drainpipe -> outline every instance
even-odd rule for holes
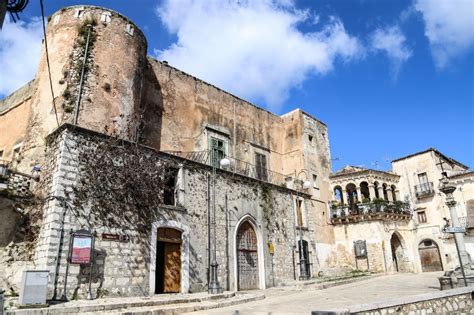
[[[74,123],[74,125],[77,125],[78,121],[79,111],[82,93],[84,80],[85,68],[89,47],[90,35],[92,27],[92,26],[93,25],[89,24],[87,25],[88,31],[85,50],[84,54],[82,67],[79,85],[77,100],[75,108]]]
[[[226,287],[227,291],[230,291],[230,269],[229,256],[230,258],[229,251],[229,234],[230,228],[229,223],[230,225],[228,206],[228,197],[226,193],[225,195],[225,208],[226,228],[226,264],[227,270],[226,283]]]
[[[207,206],[208,211],[207,226],[207,234],[208,238],[207,255],[208,260],[207,271],[208,285],[210,282],[210,268],[211,260],[210,256],[211,242],[211,215],[210,211],[211,207],[210,192],[210,174],[207,174]]]

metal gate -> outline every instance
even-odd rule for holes
[[[425,240],[420,243],[418,247],[421,264],[422,268],[422,272],[442,271],[443,269],[440,255],[439,250],[437,245],[434,241],[430,240]]]
[[[253,228],[249,222],[244,222],[239,228],[237,235],[237,254],[238,276],[238,290],[245,290],[258,289],[259,287],[258,255],[258,248],[256,234]]]

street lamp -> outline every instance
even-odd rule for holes
[[[303,225],[299,226],[299,239],[298,246],[300,262],[300,275],[299,280],[309,280],[309,273],[307,269],[307,259],[303,244],[303,229],[302,231]],[[299,196],[301,191],[306,190],[310,188],[312,184],[309,180],[302,181],[299,178],[301,174],[305,174],[306,178],[307,178],[306,170],[301,170],[295,177],[294,182],[297,194],[296,203],[297,208],[298,204]],[[297,219],[294,221],[297,223]]]
[[[463,235],[464,232],[459,223],[459,219],[456,210],[456,202],[453,196],[453,192],[456,190],[456,186],[449,185],[449,180],[446,173],[443,171],[443,177],[441,180],[441,184],[439,188],[442,193],[446,195],[445,204],[448,206],[451,218],[452,227],[445,227],[443,231],[454,234],[454,240],[459,259],[460,267],[465,286],[467,287],[467,282],[464,267],[465,265],[469,266],[471,263],[470,258],[466,250]]]
[[[210,153],[212,169],[212,214],[211,218],[212,234],[212,239],[210,251],[211,256],[210,271],[208,290],[208,294],[219,294],[223,292],[223,290],[219,283],[218,278],[218,265],[216,257],[216,244],[217,240],[216,235],[216,185],[216,164],[214,160],[214,155],[216,152],[211,148]],[[230,160],[225,157],[218,161],[221,168],[227,168],[230,164]]]

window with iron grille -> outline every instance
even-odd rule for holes
[[[417,219],[418,223],[427,223],[427,219],[425,211],[418,211],[417,214]]]
[[[255,156],[256,160],[256,171],[257,179],[259,179],[265,181],[267,180],[267,169],[266,156],[262,154],[258,153],[257,152]]]

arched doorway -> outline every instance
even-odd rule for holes
[[[239,226],[236,239],[237,259],[237,272],[238,290],[244,290],[259,289],[259,278],[258,249],[258,245],[256,233],[252,225],[247,220]]]
[[[157,233],[156,262],[155,281],[155,293],[177,293],[181,292],[181,254],[182,232],[176,229],[170,228],[158,228]]]
[[[422,272],[442,271],[443,269],[442,265],[441,258],[438,246],[433,240],[429,239],[425,239],[419,244],[418,249],[422,268]]]
[[[394,269],[394,271],[401,272],[405,271],[404,264],[405,256],[401,238],[397,233],[393,233],[390,240],[391,248],[392,258]]]

